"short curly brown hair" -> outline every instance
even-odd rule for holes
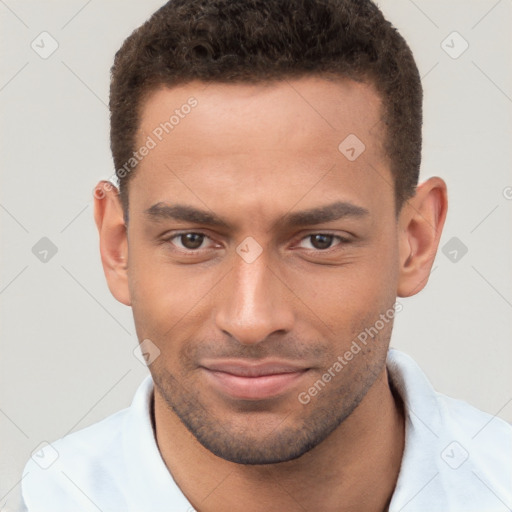
[[[170,0],[129,36],[116,54],[111,71],[110,103],[111,121],[111,146],[125,217],[128,211],[128,183],[134,172],[126,172],[126,163],[133,157],[136,133],[139,125],[143,97],[160,85],[172,86],[196,80],[223,83],[273,81],[312,75],[328,74],[373,83],[383,102],[382,120],[386,128],[384,146],[390,161],[394,181],[396,212],[400,211],[403,202],[414,195],[418,181],[421,158],[422,92],[420,77],[412,54],[406,42],[371,0]]]

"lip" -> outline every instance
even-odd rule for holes
[[[262,400],[276,397],[287,392],[308,372],[308,368],[282,362],[271,362],[249,363],[245,361],[217,361],[201,365],[209,382],[214,388],[222,393],[239,400]]]

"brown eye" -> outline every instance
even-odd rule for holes
[[[200,248],[204,241],[205,235],[198,233],[185,233],[176,236],[175,238],[179,240],[180,244],[179,244],[182,248],[192,250]]]
[[[311,241],[311,245],[316,249],[321,250],[329,249],[335,237],[333,235],[323,234],[315,234],[308,237]]]

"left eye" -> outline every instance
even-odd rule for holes
[[[187,250],[195,250],[201,248],[202,244],[208,237],[201,233],[188,232],[175,235],[170,240],[173,244],[177,245],[179,248]]]
[[[308,236],[301,240],[300,246],[307,249],[325,250],[330,248],[335,240],[338,240],[338,244],[344,241],[341,237],[333,235],[327,234],[314,234]],[[304,246],[303,244],[308,241],[310,239],[310,247]]]

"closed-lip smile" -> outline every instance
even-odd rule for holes
[[[210,384],[218,391],[233,398],[241,400],[261,400],[276,397],[283,394],[296,384],[307,372],[309,368],[294,363],[266,360],[257,362],[244,360],[235,360],[223,360],[205,361],[201,365]]]

